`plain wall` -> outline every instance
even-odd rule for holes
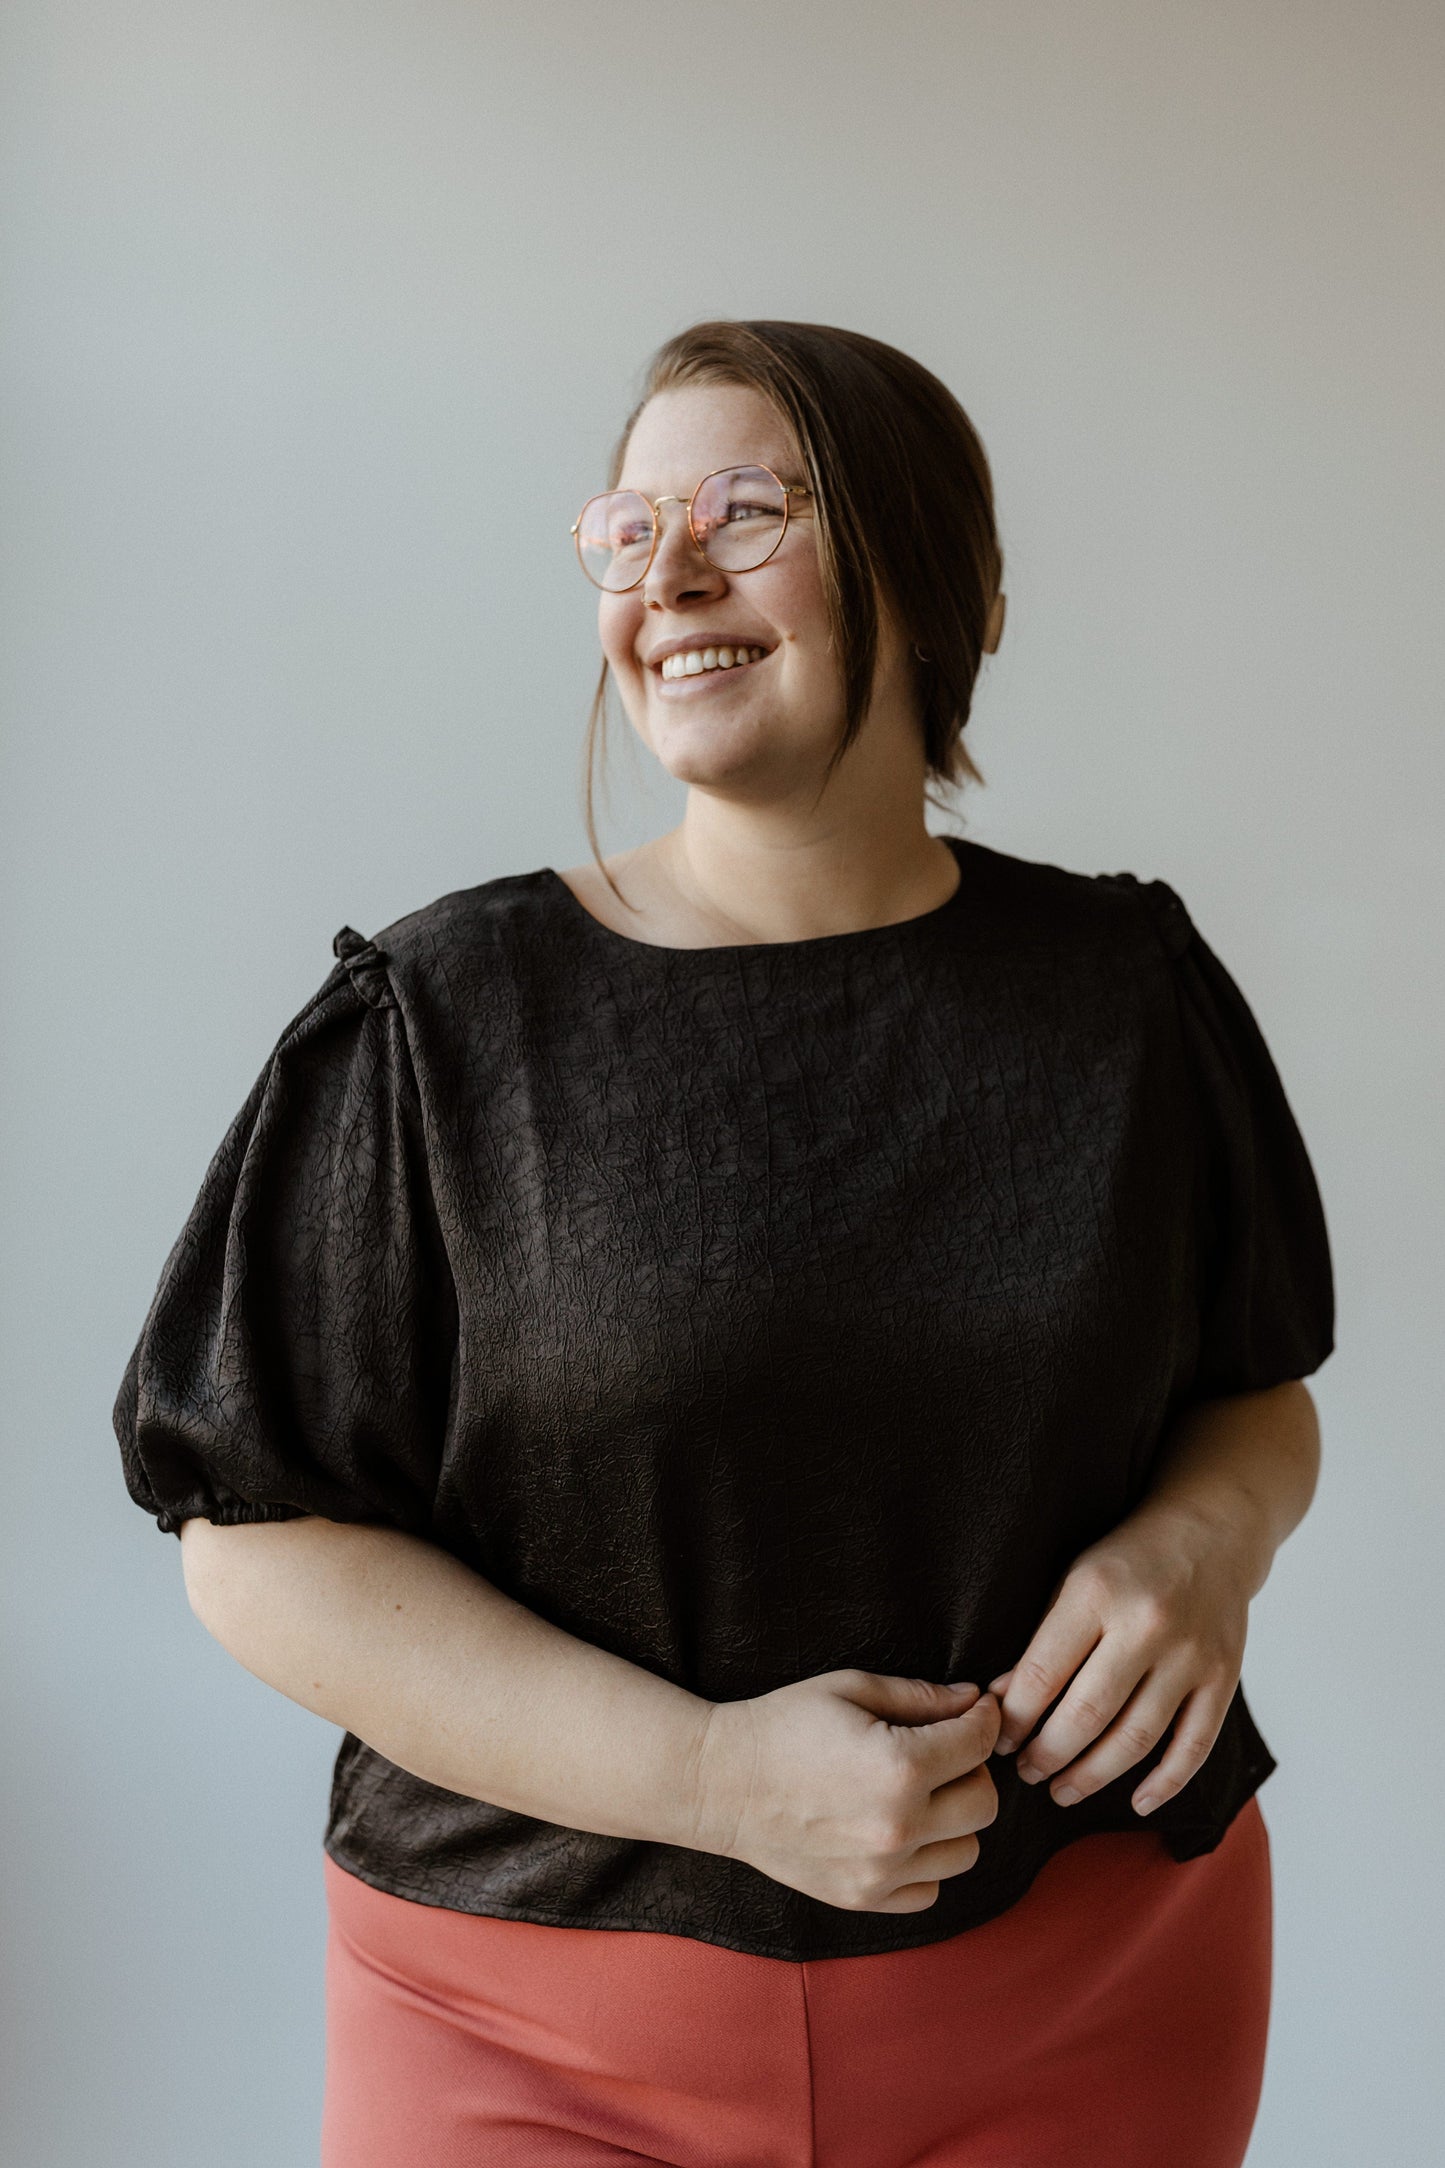
[[[456,886],[585,857],[578,756],[595,665],[594,612],[567,537],[655,343],[702,314],[784,315],[857,327],[913,351],[964,399],[995,466],[1011,610],[970,730],[988,785],[963,802],[967,833],[1032,858],[1168,878],[1255,1005],[1317,1165],[1336,1251],[1340,1350],[1315,1383],[1326,1439],[1320,1492],[1254,1606],[1244,1683],[1280,1766],[1262,1793],[1276,1872],[1276,1988],[1266,2085],[1249,2168],[1348,2168],[1431,2157],[1444,2108],[1439,2049],[1442,1464],[1436,1347],[1442,1283],[1442,418],[1445,19],[1431,0],[759,5],[718,8],[298,0],[11,0],[0,24],[3,183],[4,1203],[4,2158],[26,2168],[298,2168],[314,2160],[323,2053],[321,1836],[335,1732],[242,1672],[188,1614],[178,1551],[126,1497],[109,1409],[151,1293],[212,1152],[282,1026],[326,975],[340,924],[370,930]],[[603,846],[615,850],[673,824],[682,802],[617,720]]]

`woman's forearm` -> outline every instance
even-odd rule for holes
[[[547,1821],[602,1834],[708,1849],[701,1805],[699,1768],[712,1704],[627,1660],[570,1635],[518,1603],[441,1548],[400,1532],[310,1518],[220,1528],[201,1518],[186,1521],[181,1541],[188,1594],[197,1617],[245,1668],[296,1702],[358,1736],[394,1763],[440,1787]]]
[[[1198,1403],[1183,1412],[1168,1435],[1139,1513],[1186,1514],[1225,1531],[1243,1548],[1251,1597],[1263,1585],[1278,1547],[1301,1520],[1314,1495],[1320,1464],[1319,1424],[1312,1397],[1302,1381],[1292,1381],[1266,1390]]]

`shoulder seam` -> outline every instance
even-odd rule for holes
[[[1182,956],[1194,936],[1194,927],[1182,900],[1168,883],[1160,879],[1142,881],[1132,872],[1112,873],[1094,877],[1102,884],[1134,895],[1149,918],[1160,944],[1171,959]]]
[[[358,993],[372,1008],[395,1008],[398,1004],[386,967],[384,953],[373,940],[365,937],[350,925],[343,925],[333,938],[332,951],[344,967]]]
[[[280,1034],[271,1051],[268,1066],[328,1032],[334,1024],[350,1026],[365,1038],[375,1032],[388,1033],[385,1025],[368,1021],[390,1010],[396,1014],[402,1051],[405,1095],[419,1111],[421,1102],[413,1055],[402,1006],[389,981],[382,950],[345,927],[338,932],[337,941],[349,932],[360,946],[353,954],[359,968],[352,970],[352,954],[341,955],[324,980]]]
[[[340,964],[336,964],[281,1031],[272,1048],[272,1059],[299,1039],[329,1024],[333,1019],[349,1013],[354,1016],[366,1014],[366,1005],[362,1003],[357,989]]]

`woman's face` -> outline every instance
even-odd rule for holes
[[[706,473],[735,464],[766,464],[787,484],[805,480],[786,420],[765,396],[751,387],[721,384],[680,387],[654,395],[633,426],[618,484],[653,500],[669,494],[685,501],[663,505],[657,553],[644,583],[625,594],[599,596],[599,634],[630,721],[666,769],[682,781],[770,799],[799,787],[814,787],[842,732],[845,720],[841,671],[833,652],[817,558],[812,498],[796,498],[781,545],[765,565],[743,573],[719,571],[697,551],[688,529],[684,504]],[[659,666],[667,650],[761,647],[762,660],[684,677],[663,677]],[[880,672],[899,669],[896,634],[884,615]]]

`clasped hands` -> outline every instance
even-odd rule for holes
[[[1017,1765],[1026,1781],[1047,1781],[1061,1806],[1093,1794],[1151,1754],[1173,1727],[1166,1749],[1132,1794],[1134,1810],[1144,1815],[1179,1792],[1205,1762],[1239,1683],[1250,1603],[1268,1575],[1276,1549],[1307,1510],[1319,1471],[1318,1421],[1306,1386],[1292,1379],[1276,1386],[1192,1403],[1178,1416],[1154,1460],[1150,1489],[1122,1521],[1077,1556],[1055,1586],[1041,1622],[1015,1665],[992,1680],[986,1699],[969,1680],[950,1683],[844,1667],[738,1701],[706,1703],[693,1755],[694,1842],[831,1904],[872,1911],[915,1911],[935,1902],[942,1879],[971,1869],[1000,1802],[987,1763],[1023,1745]]]
[[[1208,1754],[1238,1682],[1249,1598],[1263,1577],[1256,1520],[1181,1500],[1147,1502],[1073,1561],[1021,1659],[981,1697],[973,1680],[938,1684],[924,1678],[848,1667],[802,1679],[751,1698],[707,1704],[694,1756],[696,1814],[691,1843],[739,1860],[807,1895],[851,1909],[912,1912],[936,1901],[942,1880],[973,1868],[1000,1804],[989,1760],[1025,1740],[1046,1709],[1052,1711],[1020,1758],[1021,1771],[1052,1778],[1059,1803],[1096,1790],[1151,1751],[1177,1715],[1176,1737],[1133,1795],[1140,1813],[1180,1789]]]

